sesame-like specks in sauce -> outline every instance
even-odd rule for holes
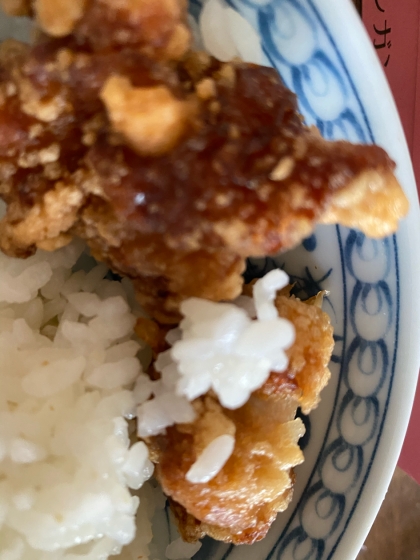
[[[295,165],[295,162],[292,157],[286,156],[280,160],[272,171],[270,175],[270,179],[274,181],[282,181],[288,178],[292,172]]]
[[[17,89],[16,85],[12,82],[7,82],[5,85],[5,92],[7,97],[11,97],[17,94]]]
[[[213,101],[209,104],[209,108],[212,113],[219,113],[221,109],[221,106],[219,101]]]
[[[241,134],[240,129],[236,124],[230,124],[229,127],[229,137],[233,140],[235,140],[239,138]]]
[[[32,140],[38,138],[43,132],[43,127],[40,123],[36,123],[36,124],[31,125],[28,130],[28,138]]]
[[[60,162],[55,161],[54,162],[46,163],[44,166],[44,174],[46,178],[52,181],[54,181],[60,178],[63,172],[63,170],[59,163]]]
[[[215,74],[217,82],[224,87],[230,88],[234,88],[236,80],[236,76],[235,69],[230,62],[225,64],[223,64],[219,71]]]
[[[36,150],[32,152],[24,153],[19,156],[18,161],[18,166],[21,168],[32,168],[36,167],[39,163],[39,154]]]
[[[39,150],[39,162],[42,164],[46,164],[55,162],[59,159],[60,153],[60,147],[58,143],[54,143],[47,147]]]
[[[196,86],[196,91],[199,98],[203,100],[207,100],[212,98],[216,96],[217,91],[216,90],[216,86],[214,80],[210,78],[205,78],[199,82]]]

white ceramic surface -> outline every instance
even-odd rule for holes
[[[328,558],[351,560],[356,556],[380,506],[397,461],[412,406],[420,357],[420,300],[416,286],[420,277],[420,220],[415,183],[406,144],[396,109],[381,68],[357,14],[349,0],[210,0],[205,9],[217,10],[220,23],[216,33],[229,38],[228,55],[240,55],[249,60],[275,65],[287,85],[298,94],[301,109],[308,122],[317,124],[326,137],[377,143],[385,147],[398,164],[398,176],[411,202],[411,210],[396,236],[379,242],[372,242],[356,232],[343,228],[321,227],[298,249],[278,258],[249,263],[248,275],[256,275],[273,266],[283,266],[296,280],[303,294],[311,295],[320,288],[331,291],[324,308],[331,316],[335,328],[336,346],[331,367],[333,378],[322,396],[322,403],[306,422],[308,430],[302,443],[306,458],[304,465],[296,469],[297,479],[294,500],[287,512],[281,514],[266,539],[252,547],[230,547],[206,541],[196,560],[324,560]],[[25,34],[26,27],[4,18],[0,20],[0,36]],[[171,530],[162,517],[158,537],[163,551]],[[202,0],[191,0],[191,12],[197,20],[202,7]],[[218,48],[213,33],[203,39],[211,51]]]

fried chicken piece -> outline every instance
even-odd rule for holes
[[[171,43],[164,22],[173,30],[186,23],[184,2],[90,0],[83,4],[82,14],[58,40],[41,35],[34,47],[4,46],[0,55],[0,148],[0,191],[9,208],[0,226],[1,248],[9,254],[24,256],[39,247],[52,250],[76,235],[86,239],[96,257],[135,281],[139,300],[150,314],[162,322],[177,323],[179,305],[185,298],[197,296],[213,300],[233,299],[241,292],[245,259],[290,249],[308,235],[317,223],[342,223],[376,237],[392,233],[407,210],[407,201],[393,174],[394,164],[380,147],[324,141],[315,129],[303,126],[294,95],[285,88],[275,70],[237,62],[223,64],[202,53],[189,53],[180,59],[167,53]],[[32,4],[39,20],[42,4],[48,0],[37,0]],[[151,12],[156,15],[156,26],[146,23]],[[159,40],[148,37],[155,29]]]
[[[210,395],[194,402],[198,418],[193,424],[168,428],[165,436],[157,436],[149,447],[152,460],[157,462],[156,475],[164,491],[179,506],[174,509],[178,516],[179,528],[184,539],[192,541],[207,535],[217,539],[238,544],[250,544],[264,537],[279,511],[284,511],[291,500],[293,477],[290,469],[303,461],[303,455],[297,443],[305,431],[301,419],[294,419],[298,400],[292,391],[286,398],[286,391],[283,395],[262,400],[254,395],[244,407],[236,411],[227,411]],[[213,439],[227,433],[235,436],[235,450],[220,473],[207,484],[193,484],[187,481],[185,475],[198,456]],[[196,519],[194,531],[191,516]]]
[[[316,222],[331,222],[334,216],[340,216],[346,225],[359,227],[370,235],[382,236],[394,230],[398,220],[406,211],[406,200],[392,173],[393,164],[382,150],[374,146],[354,146],[345,142],[327,143],[315,131],[304,127],[296,110],[295,98],[281,83],[273,70],[240,63],[221,65],[209,60],[197,71],[191,58],[183,64],[193,84],[199,104],[197,128],[161,158],[139,159],[125,145],[113,146],[104,138],[98,141],[87,156],[90,168],[89,180],[101,185],[120,223],[124,223],[124,230],[105,238],[109,225],[92,216],[89,224],[101,226],[88,241],[97,255],[135,279],[141,269],[141,278],[136,284],[141,303],[162,321],[175,317],[182,299],[196,296],[215,300],[235,298],[241,290],[241,276],[246,256],[271,254],[292,247],[311,232]],[[123,189],[116,189],[112,166],[117,160],[124,171]],[[352,207],[360,207],[361,198],[366,202],[368,210],[352,212]],[[107,106],[112,121],[113,109]]]
[[[293,379],[300,391],[298,405],[304,414],[308,414],[319,405],[321,391],[327,384],[330,378],[329,364],[334,345],[333,336],[333,330],[327,315],[321,308],[325,292],[321,292],[316,296],[303,302],[290,294],[292,286],[288,286],[277,295],[275,303],[280,316],[288,320],[294,324],[296,336],[293,346],[286,352],[289,362],[287,371],[280,373],[272,372],[268,380],[257,392],[260,398],[268,397],[278,392],[282,394],[286,383]],[[244,287],[244,294],[251,293],[254,281]]]
[[[165,65],[156,65],[153,60],[134,50],[94,54],[73,51],[61,42],[45,40],[33,49],[13,41],[3,43],[0,49],[0,194],[8,204],[8,215],[2,225],[2,246],[5,251],[22,256],[31,252],[35,246],[52,249],[69,240],[74,232],[67,233],[79,219],[79,211],[92,193],[83,191],[77,183],[78,176],[87,174],[84,159],[99,130],[106,126],[107,119],[99,94],[109,75],[118,72],[136,86],[141,84],[145,89],[166,88],[169,97],[175,98],[180,89],[179,80],[175,72]]]
[[[5,12],[11,15],[25,15],[34,16],[41,30],[53,37],[63,37],[72,35],[78,44],[87,44],[95,51],[113,50],[130,47],[141,51],[148,56],[170,59],[177,59],[183,56],[190,46],[190,32],[186,22],[187,10],[187,0],[17,0],[1,0],[1,4]]]
[[[236,410],[224,409],[211,393],[193,402],[198,416],[193,424],[177,425],[167,429],[166,434],[154,437],[148,442],[152,459],[156,464],[156,475],[164,491],[170,498],[180,531],[185,540],[193,541],[208,535],[220,540],[237,544],[250,544],[263,538],[279,512],[284,511],[292,498],[294,477],[292,468],[304,460],[297,442],[304,432],[303,423],[294,416],[299,405],[306,414],[318,404],[320,392],[330,377],[328,366],[334,344],[329,317],[317,306],[319,299],[306,302],[279,293],[275,303],[280,314],[292,322],[296,330],[296,341],[288,351],[289,365],[287,371],[281,374],[273,373],[263,387],[254,393],[244,406]],[[193,484],[186,479],[186,474],[206,446],[217,437],[224,434],[235,435],[235,447],[233,453],[221,471],[209,483]]]
[[[30,0],[1,0],[1,6],[5,13],[12,16],[30,16],[32,11],[31,8],[31,4]]]

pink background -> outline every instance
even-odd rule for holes
[[[362,15],[365,25],[372,40],[379,44],[383,43],[383,37],[375,32],[374,25],[378,31],[386,28],[392,30],[387,34],[386,47],[376,50],[383,66],[390,55],[385,71],[398,107],[412,158],[420,195],[420,43],[420,0],[363,0]],[[420,387],[419,385],[410,423],[398,465],[420,483]]]

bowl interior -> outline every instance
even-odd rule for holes
[[[414,288],[409,283],[410,256],[420,241],[417,213],[412,213],[399,234],[381,241],[370,240],[358,232],[339,227],[321,227],[297,249],[281,256],[249,261],[247,277],[257,277],[274,267],[284,268],[294,281],[301,297],[309,297],[321,290],[329,290],[323,309],[330,314],[335,331],[335,348],[331,364],[332,380],[322,395],[322,404],[305,421],[307,432],[301,443],[305,453],[305,463],[296,469],[297,479],[293,503],[280,515],[265,540],[251,547],[232,547],[207,540],[195,558],[202,560],[263,560],[353,558],[363,541],[378,508],[398,456],[414,393],[418,353],[408,343],[419,334],[420,305],[413,301]],[[349,2],[324,0],[208,0],[203,10],[213,10],[218,26],[217,38],[202,33],[205,47],[217,51],[223,42],[227,45],[214,54],[238,55],[247,60],[274,66],[280,73],[287,86],[296,92],[306,122],[317,126],[325,137],[363,143],[380,142],[400,164],[400,177],[415,203],[415,185],[397,114],[381,71],[355,12]],[[0,16],[0,39],[12,36],[19,39],[28,39],[30,26],[27,21]],[[156,522],[159,549],[162,559],[173,530],[164,513]],[[202,0],[190,0],[190,12],[197,23],[203,8]],[[369,99],[368,87],[376,94],[385,91],[381,104]],[[195,32],[200,36],[200,25],[195,23]],[[413,276],[420,273],[418,263]]]

